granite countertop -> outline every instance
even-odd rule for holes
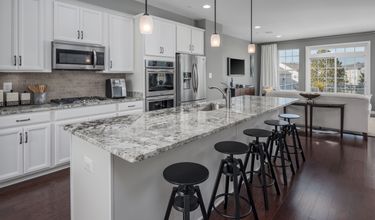
[[[288,105],[299,99],[271,97],[246,96],[232,98],[232,108],[228,109],[224,107],[220,109],[212,111],[200,111],[206,103],[204,102],[167,109],[99,120],[69,125],[64,127],[74,135],[115,155],[131,163],[141,161],[190,142],[197,140],[256,117],[261,114],[275,110]],[[224,104],[223,100],[218,101]]]
[[[81,107],[110,104],[129,102],[138,101],[144,99],[138,98],[128,97],[130,98],[116,99],[112,99],[100,100],[92,102],[86,103],[59,104],[51,103],[40,105],[24,105],[8,107],[0,107],[0,116],[4,116],[8,115],[17,114],[29,113],[45,111],[58,110],[75,108],[80,107]]]

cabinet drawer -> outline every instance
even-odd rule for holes
[[[39,113],[19,114],[8,116],[1,116],[0,119],[0,128],[5,128],[9,127],[22,126],[32,124],[50,122],[51,118],[51,116],[50,112],[37,112]]]
[[[133,102],[119,103],[119,107],[118,111],[126,111],[139,109],[143,109],[143,101],[135,101]]]
[[[116,104],[112,104],[108,105],[104,105],[87,107],[83,107],[70,109],[62,110],[58,110],[54,112],[54,117],[56,121],[61,120],[77,118],[82,117],[88,117],[94,115],[104,114],[111,113],[115,113],[116,111]]]

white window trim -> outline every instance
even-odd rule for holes
[[[316,49],[328,48],[345,46],[349,46],[353,45],[358,46],[364,46],[366,51],[362,54],[366,57],[365,70],[365,85],[364,92],[365,90],[365,95],[367,95],[371,94],[371,42],[369,41],[363,41],[361,42],[342,43],[336,44],[319,45],[315,46],[306,46],[305,51],[305,64],[306,62],[305,71],[306,75],[305,76],[305,89],[307,92],[311,92],[311,67],[310,69],[311,63],[310,58],[315,57],[330,57],[324,54],[311,55],[311,50]],[[355,55],[361,54],[361,53],[353,53],[353,57]],[[346,54],[346,56],[351,54],[349,53],[344,53]]]

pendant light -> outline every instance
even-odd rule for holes
[[[148,13],[148,5],[147,0],[145,0],[145,11],[144,15],[141,16],[139,24],[140,33],[143,34],[152,34],[153,30],[153,18]]]
[[[250,44],[248,44],[248,53],[251,54],[255,54],[256,52],[256,46],[253,42],[253,4],[253,0],[250,0],[250,14],[251,12],[250,17]]]
[[[221,39],[220,40],[220,35],[217,33],[216,28],[216,0],[214,0],[214,32],[211,36],[211,47],[220,47]]]

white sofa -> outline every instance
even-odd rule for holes
[[[353,133],[362,133],[367,136],[368,128],[368,124],[371,111],[371,95],[348,94],[344,93],[320,93],[321,96],[313,100],[317,103],[338,104],[345,104],[344,121],[344,131]],[[332,129],[340,129],[340,109],[314,108],[313,116],[313,126],[318,127]],[[266,93],[266,96],[283,97],[289,97],[298,98],[302,101],[306,101],[306,99],[299,95],[303,91],[273,91]],[[304,116],[304,106],[289,106],[287,109],[288,113],[295,113]],[[300,125],[304,125],[304,120],[303,117],[295,123]]]

